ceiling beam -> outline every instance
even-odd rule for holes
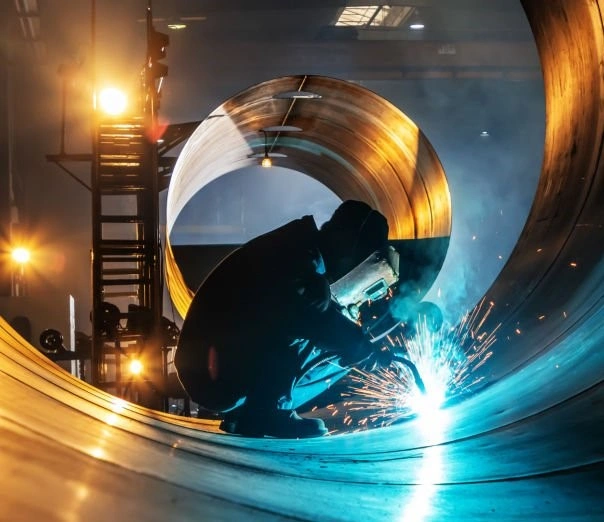
[[[519,10],[520,3],[513,0],[490,0],[486,2],[482,0],[411,0],[397,1],[379,0],[375,1],[367,0],[256,0],[252,2],[248,0],[241,0],[226,2],[222,0],[205,0],[198,10],[206,12],[213,12],[275,10],[284,10],[291,11],[297,9],[316,9],[337,8],[372,5],[404,6],[430,8],[486,10],[490,11],[497,10]],[[170,10],[191,10],[191,4],[189,0],[173,0],[170,4]],[[163,5],[159,4],[154,9],[155,14],[161,13]]]
[[[276,47],[269,44],[248,42],[243,53],[239,43],[224,42],[221,46],[222,55],[230,57],[219,65],[221,73],[244,70],[252,62],[255,69],[313,74],[344,72],[353,76],[359,73],[372,73],[383,76],[404,77],[422,76],[422,72],[429,71],[436,77],[440,74],[449,77],[453,71],[457,78],[462,70],[467,76],[493,73],[494,77],[501,77],[502,73],[515,75],[519,77],[540,75],[540,63],[532,42],[466,42],[450,43],[437,42],[367,41],[285,43]],[[216,57],[212,50],[200,48],[196,62],[197,66],[210,69],[217,68]]]

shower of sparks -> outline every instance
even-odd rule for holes
[[[387,368],[379,368],[373,371],[355,369],[350,376],[351,384],[347,399],[341,406],[345,409],[344,424],[350,429],[356,426],[360,429],[388,425],[415,415],[420,415],[427,410],[437,411],[445,401],[468,392],[484,378],[474,373],[493,355],[492,347],[496,340],[496,335],[499,325],[489,332],[485,331],[485,323],[495,303],[485,304],[484,300],[462,318],[455,327],[442,326],[436,330],[431,330],[426,316],[420,316],[413,334],[407,334],[401,325],[399,334],[386,336],[389,350],[401,353],[416,365],[426,388],[426,394],[420,393],[410,370],[403,364],[396,362]]]

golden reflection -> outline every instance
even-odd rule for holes
[[[86,499],[89,496],[90,492],[86,485],[81,484],[76,488],[75,495],[78,500],[82,501]]]
[[[106,415],[105,421],[108,425],[113,426],[115,426],[119,420],[119,416],[114,413],[113,413]]]
[[[357,199],[367,202],[386,216],[390,225],[390,239],[436,238],[449,237],[451,232],[451,199],[443,167],[430,143],[415,123],[391,103],[363,87],[336,79],[319,76],[289,76],[275,79],[253,86],[228,100],[209,115],[193,133],[180,154],[171,178],[166,207],[166,280],[171,298],[180,316],[185,317],[193,296],[176,264],[170,244],[171,232],[181,211],[194,195],[214,180],[237,169],[252,165],[254,148],[258,147],[257,138],[258,130],[280,122],[290,100],[274,100],[274,93],[299,90],[301,84],[320,95],[322,118],[317,120],[313,104],[299,106],[299,118],[314,118],[312,129],[305,129],[295,141],[282,143],[287,153],[289,168],[310,174],[343,199]],[[311,152],[323,148],[332,153],[317,165]],[[334,128],[346,138],[335,143],[326,138]]]
[[[194,295],[193,291],[189,289],[179,268],[174,257],[172,249],[169,240],[167,240],[165,249],[166,265],[166,284],[172,301],[179,315],[184,318],[187,312]]]
[[[105,457],[105,452],[103,448],[99,447],[94,447],[96,448],[92,448],[89,450],[89,454],[94,457],[100,459],[104,457]]]
[[[112,400],[111,408],[113,412],[119,414],[123,412],[128,404],[128,402],[122,399],[117,397],[113,397]]]
[[[91,492],[84,482],[89,478],[88,471],[81,482],[72,483],[74,482],[68,480],[65,485],[67,489],[70,485],[73,490],[73,495],[71,505],[66,506],[64,512],[65,522],[79,522],[82,518],[82,511],[84,502],[90,497]],[[65,496],[67,499],[67,494]]]

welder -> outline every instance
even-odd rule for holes
[[[228,256],[214,269],[197,290],[184,322],[175,356],[175,364],[181,382],[193,401],[203,408],[222,414],[221,430],[248,436],[269,436],[281,438],[304,438],[324,435],[327,431],[322,419],[299,417],[293,406],[292,391],[312,369],[327,362],[339,369],[341,377],[355,364],[374,364],[382,356],[378,346],[373,344],[361,326],[343,315],[331,293],[330,284],[336,282],[375,252],[387,248],[388,224],[384,216],[364,202],[349,200],[339,206],[328,221],[318,228],[312,216],[304,216],[247,242]]]

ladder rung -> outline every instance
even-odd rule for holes
[[[102,275],[134,275],[139,276],[141,271],[136,268],[138,267],[132,267],[130,268],[108,268],[102,269]]]
[[[141,186],[145,185],[144,180],[144,176],[142,172],[131,173],[123,172],[121,173],[99,173],[96,179],[98,186],[102,187],[103,185],[108,186],[113,186],[134,185]]]
[[[120,244],[116,241],[112,241],[111,243],[100,246],[98,250],[102,259],[106,262],[112,262],[116,260],[112,259],[106,259],[105,256],[110,255],[122,255],[142,254],[146,253],[146,248],[142,245],[131,243],[133,244]],[[135,261],[131,257],[130,261]]]
[[[119,331],[118,330],[117,339],[126,342],[130,342],[135,341],[143,335],[140,330],[136,332],[132,330],[123,330]],[[135,349],[136,345],[133,344],[122,347],[126,349],[130,346]],[[139,349],[141,348],[136,348]]]
[[[141,181],[145,178],[140,174],[107,174],[109,175],[100,174],[98,177],[98,184],[100,188],[107,188],[129,186],[143,187],[146,185]]]
[[[132,139],[144,139],[145,136],[144,131],[144,127],[132,127],[124,129],[108,128],[99,132],[99,138],[103,140],[112,139],[123,139],[127,138]]]
[[[143,249],[146,245],[145,241],[138,239],[107,239],[105,240],[101,240],[99,245],[102,249],[106,247],[117,248],[121,247],[128,248],[138,248]]]
[[[143,216],[137,215],[101,215],[100,218],[101,222],[106,223],[143,223],[144,221]]]
[[[133,257],[130,257],[129,261],[133,262],[136,261],[135,256],[139,257],[136,254],[140,254],[141,261],[144,256],[141,254],[146,254],[146,252],[141,251],[141,249],[134,247],[104,247],[99,250],[100,255],[103,262],[116,262],[116,260],[105,256],[110,255],[119,255],[123,256],[128,255]]]
[[[114,154],[100,155],[97,163],[99,167],[127,167],[125,166],[135,167],[139,165],[143,162],[143,154],[133,153],[131,154]]]
[[[100,192],[104,195],[118,195],[127,194],[135,192],[142,192],[148,189],[147,188],[139,185],[121,185],[113,184],[110,186],[103,186],[99,187]]]
[[[145,253],[137,251],[135,253],[129,256],[121,256],[121,255],[101,253],[100,255],[102,263],[134,263],[142,261],[145,257]],[[120,251],[120,254],[124,253]]]
[[[134,143],[125,141],[119,142],[103,142],[101,141],[98,146],[97,152],[100,163],[107,161],[137,161],[142,158],[146,150],[146,146],[143,142]]]
[[[101,167],[98,172],[98,178],[102,180],[126,179],[139,178],[144,176],[141,166],[131,166],[117,167],[113,166],[111,167]]]
[[[145,132],[144,127],[140,126],[141,127],[132,127],[123,129],[109,128],[102,130],[99,134],[99,138],[102,140],[114,139],[121,140],[125,139],[134,140],[145,140]]]
[[[130,153],[126,153],[98,154],[98,166],[110,166],[114,165],[116,166],[129,165],[127,164],[133,165],[140,164],[143,159],[143,154],[135,151]]]
[[[126,278],[117,278],[115,279],[102,279],[101,283],[104,286],[120,286],[135,285],[139,285],[144,284],[149,282],[149,278],[138,278],[134,279],[134,278],[130,279]]]
[[[133,291],[107,292],[103,291],[103,297],[106,298],[118,298],[127,297],[138,298],[138,291]]]
[[[122,120],[118,123],[114,121],[101,122],[98,129],[102,132],[126,132],[133,129],[144,129],[144,123],[142,117],[133,117],[132,119],[126,120]]]
[[[145,130],[144,126],[140,125],[141,126],[133,125],[135,126],[121,127],[115,127],[109,126],[101,127],[98,134],[100,139],[115,138],[140,138],[145,139]]]
[[[144,183],[141,183],[141,179],[139,176],[117,177],[112,176],[110,177],[100,177],[99,180],[98,186],[101,191],[108,190],[133,189],[137,189],[141,190],[145,188]]]
[[[146,142],[146,137],[143,129],[131,129],[129,130],[106,130],[98,133],[98,138],[100,143],[110,144],[117,143],[141,143]]]
[[[139,176],[143,174],[141,164],[135,162],[131,163],[115,164],[115,163],[104,165],[99,165],[98,171],[99,175],[104,177],[113,175],[122,176],[128,175],[133,176]]]

